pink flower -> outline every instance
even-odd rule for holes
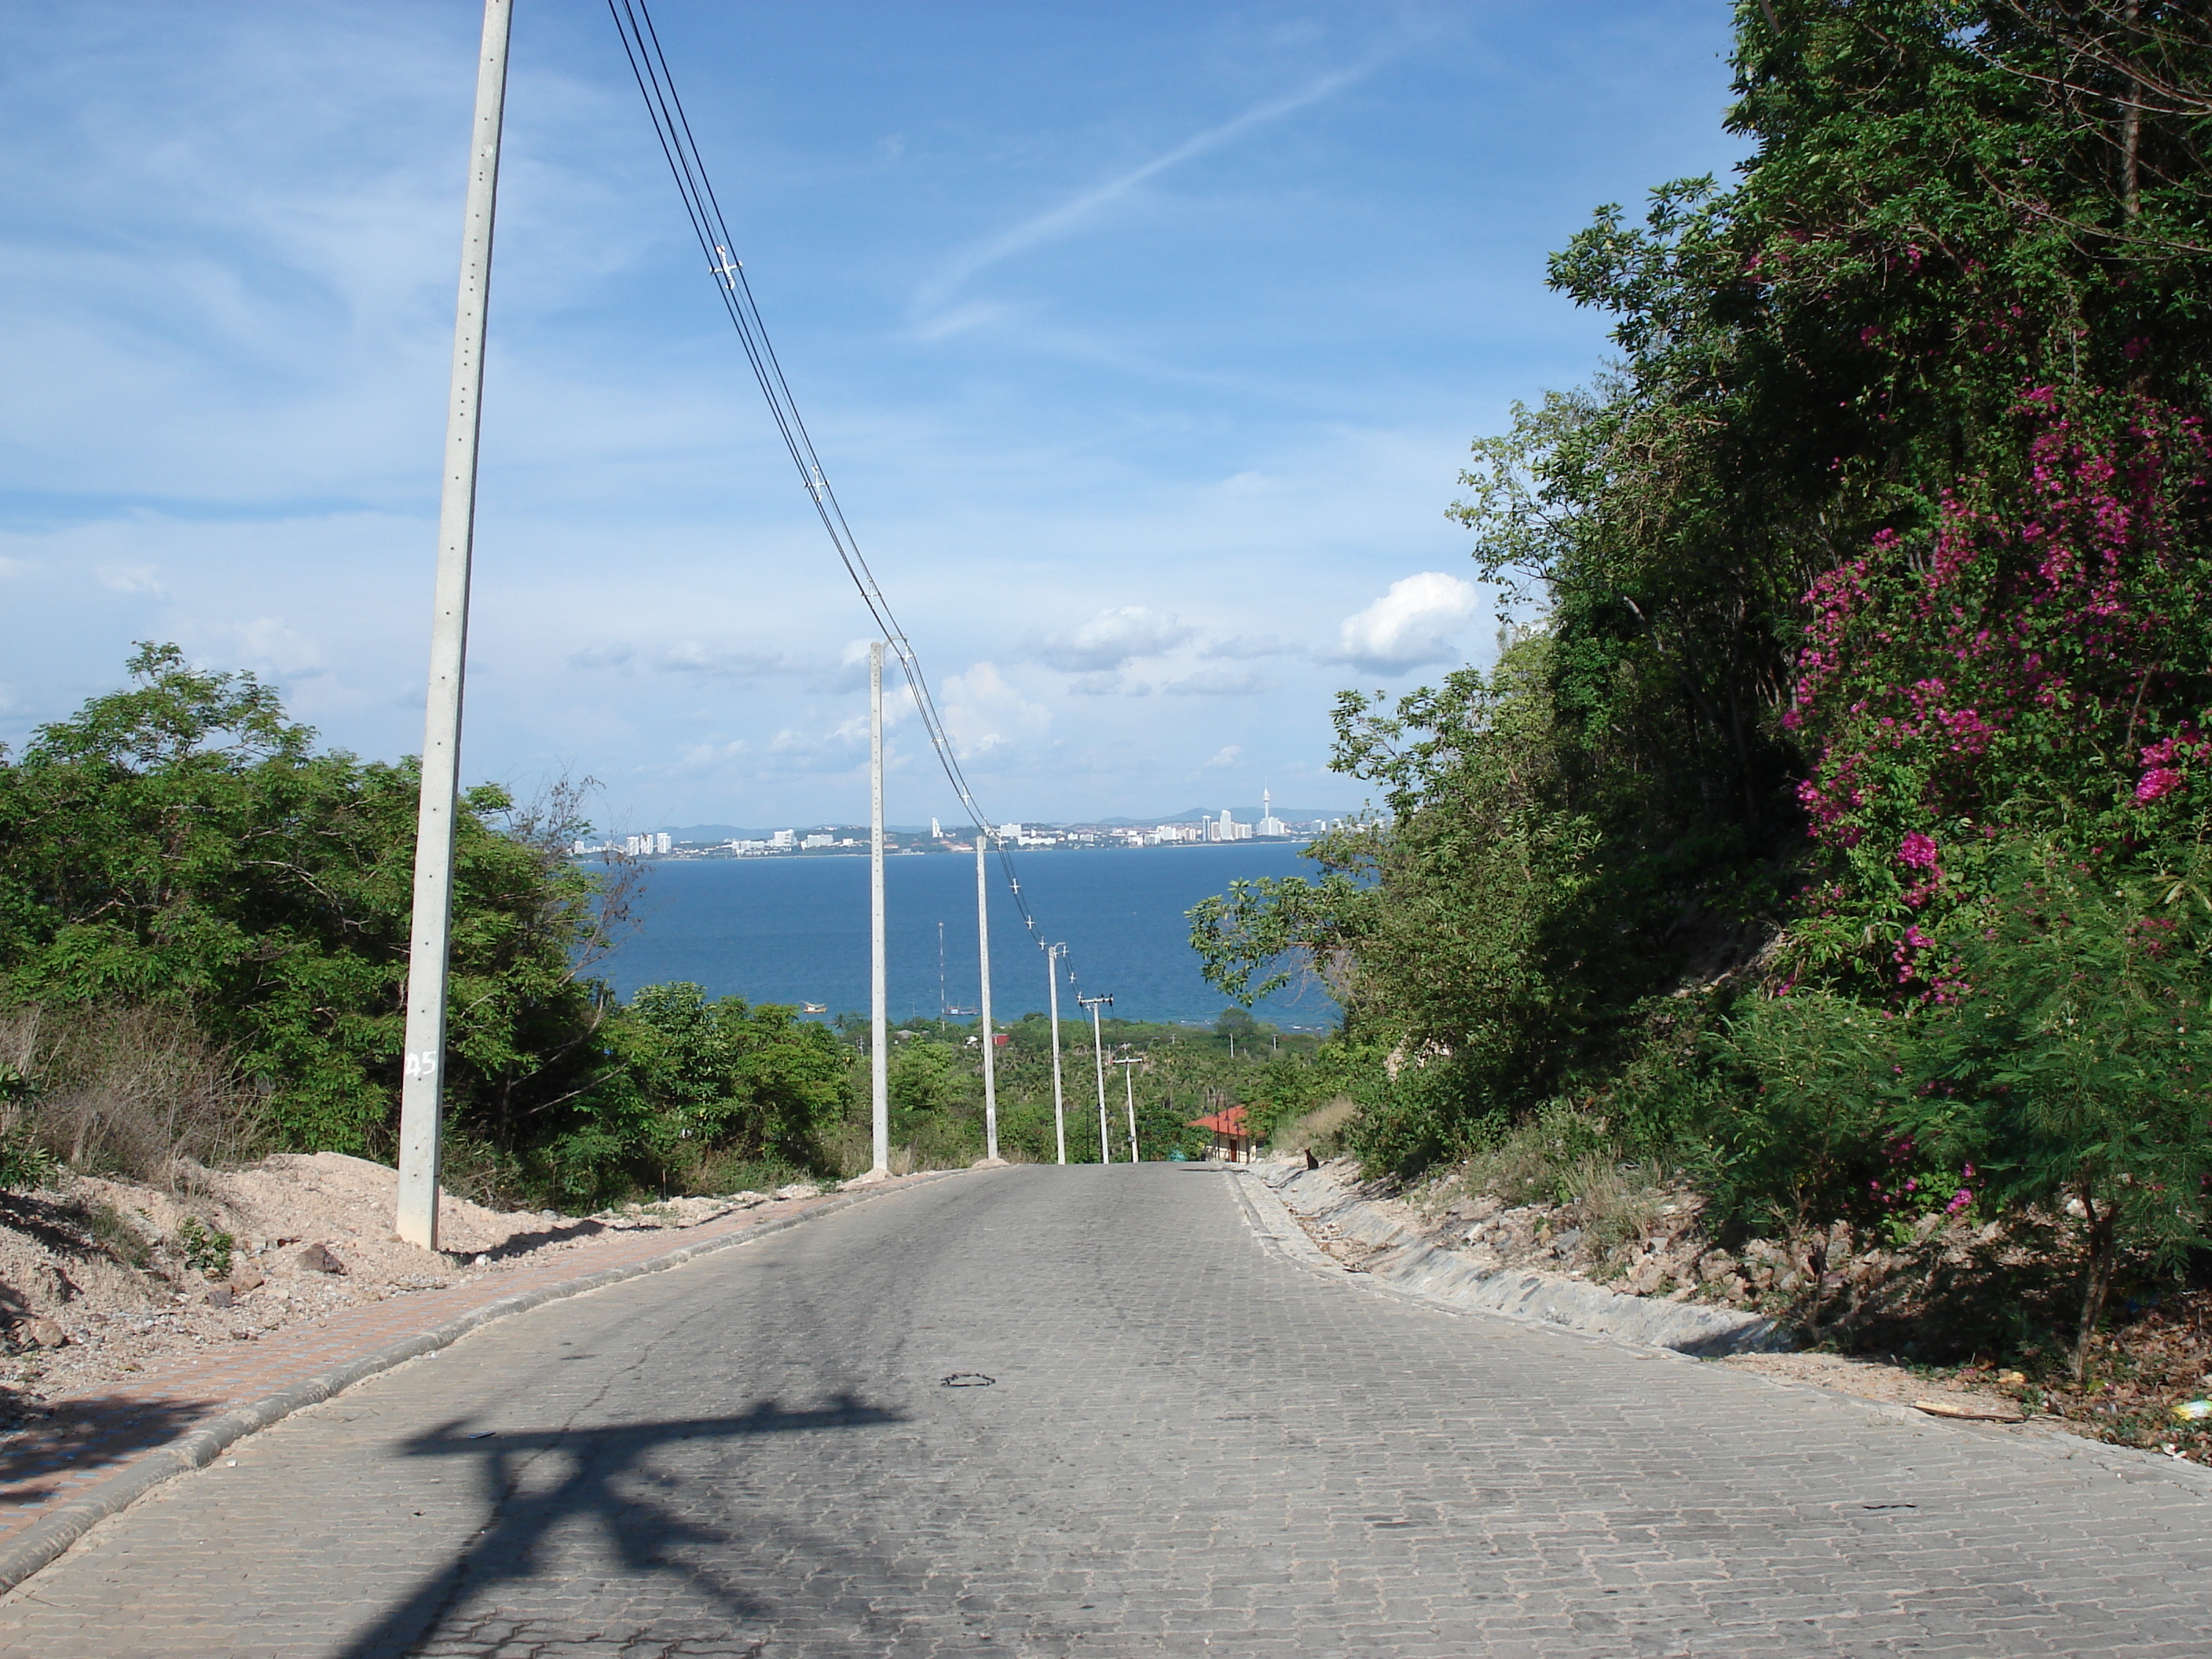
[[[1932,870],[1936,867],[1938,854],[1937,845],[1932,838],[1922,831],[1915,830],[1907,833],[1902,839],[1897,855],[1897,861],[1913,868]]]

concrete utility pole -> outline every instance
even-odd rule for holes
[[[442,477],[432,636],[419,799],[405,1023],[396,1230],[400,1239],[433,1250],[438,1247],[439,1182],[453,848],[486,319],[512,0],[486,0],[479,57]]]
[[[1133,1104],[1133,1067],[1145,1059],[1141,1056],[1127,1056],[1112,1062],[1124,1068],[1125,1097],[1127,1111],[1128,1141],[1131,1164],[1139,1162],[1137,1131]]]
[[[1066,947],[1064,944],[1046,945],[1048,958],[1049,1019],[1052,1040],[1053,1086],[1058,1163],[1062,1166],[1067,1163],[1060,1024],[1058,1018],[1057,961]]]
[[[995,1161],[999,1157],[998,1133],[995,1103],[995,1072],[989,946],[986,847],[988,828],[978,823],[975,842],[981,991],[979,1005],[986,1113],[987,1158]]]
[[[889,1133],[887,1073],[887,1000],[883,731],[883,672],[884,646],[879,640],[870,646],[871,726],[871,963],[872,988],[871,1060],[873,1157],[872,1176],[888,1176]]]
[[[1107,1127],[1100,1008],[1112,1004],[1111,995],[1087,999],[1078,996],[1079,1006],[1088,1008],[1094,1023],[1094,1058],[1097,1073],[1098,1127],[1103,1164],[1111,1164],[1112,1160]]]

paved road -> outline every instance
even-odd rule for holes
[[[167,1486],[0,1603],[0,1651],[43,1656],[528,1656],[528,1659],[828,1655],[1959,1656],[2203,1655],[2212,1648],[2212,1503],[2151,1470],[2135,1479],[1938,1424],[1905,1423],[1713,1367],[1650,1358],[1535,1328],[1429,1310],[1326,1279],[1261,1247],[1224,1173],[1160,1165],[981,1173],[885,1196],[744,1248],[502,1322],[243,1443],[235,1459]]]

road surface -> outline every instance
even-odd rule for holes
[[[415,1655],[583,1659],[825,1655],[1620,1656],[2188,1656],[2212,1653],[2212,1503],[2183,1484],[1936,1423],[1899,1423],[1843,1401],[1532,1327],[1407,1304],[1288,1261],[1255,1235],[1231,1174],[1167,1164],[982,1171],[881,1197],[742,1248],[502,1322],[241,1443],[229,1461],[169,1484],[0,1602],[0,1650],[50,1659]]]

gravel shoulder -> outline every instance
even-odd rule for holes
[[[233,1344],[256,1342],[349,1310],[417,1293],[495,1282],[626,1232],[681,1233],[731,1215],[817,1196],[817,1185],[624,1207],[589,1216],[490,1209],[449,1194],[441,1200],[439,1252],[402,1243],[392,1232],[397,1175],[388,1167],[335,1152],[276,1155],[243,1170],[219,1171],[184,1165],[173,1188],[77,1176],[37,1192],[0,1197],[0,1317],[7,1349],[0,1375],[0,1448],[63,1400],[125,1380],[139,1381]]]

